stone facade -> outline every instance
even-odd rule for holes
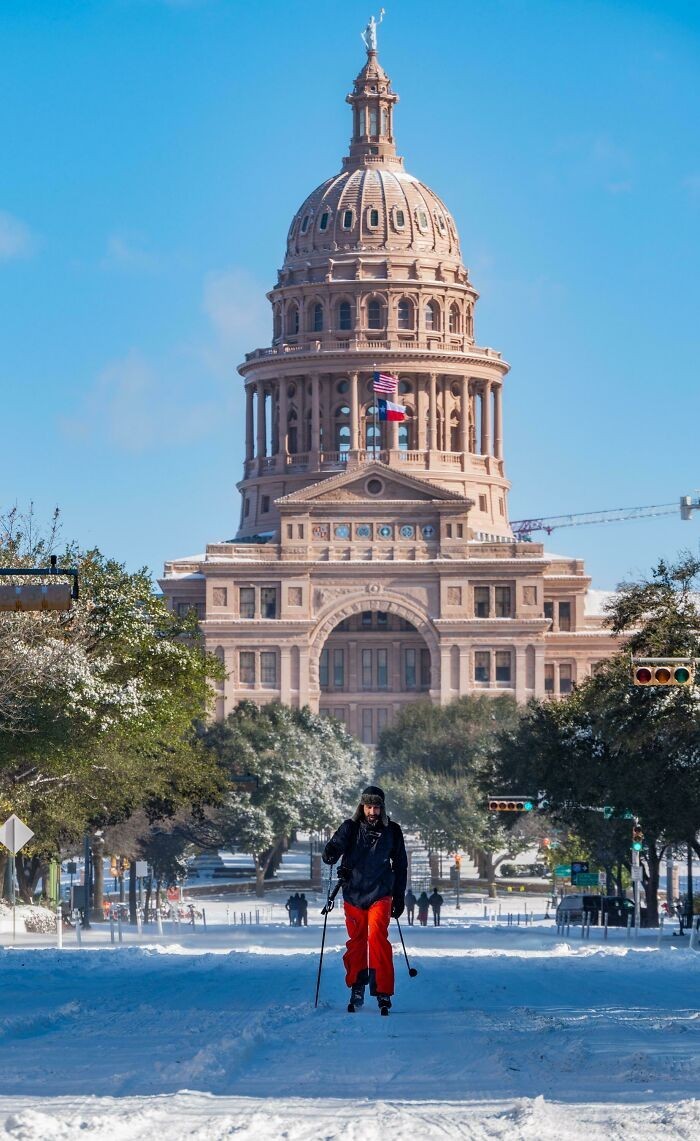
[[[475,291],[463,264],[454,220],[434,192],[405,171],[393,139],[395,95],[373,49],[350,94],[354,134],[341,171],[311,193],[291,222],[284,264],[271,294],[272,346],[252,351],[240,367],[246,393],[246,443],[239,532],[233,542],[209,545],[203,556],[167,562],[161,585],[173,608],[197,608],[208,648],[223,658],[228,676],[218,695],[217,716],[222,716],[244,697],[310,706],[340,717],[360,739],[372,743],[403,705],[422,695],[440,703],[465,693],[513,693],[518,700],[565,693],[613,649],[613,640],[586,606],[590,582],[580,560],[549,556],[540,544],[515,541],[508,519],[508,482],[504,469],[502,393],[508,366],[499,353],[474,341]],[[376,370],[398,378],[395,399],[407,409],[404,423],[378,423],[372,379]]]

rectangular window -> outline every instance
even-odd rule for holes
[[[261,617],[270,619],[277,617],[277,589],[274,587],[262,587],[260,592],[261,612]]]
[[[333,715],[339,722],[345,723],[346,717],[346,713],[345,708],[341,707],[337,707],[333,709]]]
[[[263,651],[260,656],[261,660],[261,682],[263,686],[274,687],[277,683],[277,654],[273,651]]]
[[[389,688],[388,671],[388,651],[385,649],[378,649],[376,652],[376,676],[377,688],[381,690],[385,690]]]
[[[510,651],[496,651],[495,656],[495,679],[497,684],[503,686],[509,686],[511,683],[511,655]]]
[[[416,649],[404,649],[404,689],[411,690],[416,688]]]
[[[553,620],[554,612],[554,605],[552,601],[544,601],[544,615],[545,619]]]
[[[474,613],[475,617],[484,618],[488,618],[490,614],[490,594],[489,587],[474,587]]]
[[[487,510],[487,497],[483,494],[479,494],[479,510],[485,513]]]
[[[507,586],[496,586],[494,591],[495,597],[495,617],[511,617],[511,589]]]
[[[327,648],[324,648],[321,652],[319,663],[319,683],[322,688],[327,688],[329,680],[329,652]]]
[[[261,513],[268,513],[270,508],[270,497],[267,495],[263,495],[261,502]]]
[[[345,210],[343,213],[343,220],[342,225],[344,229],[348,230],[352,228],[353,222],[353,214],[352,210]]]
[[[333,684],[335,689],[344,689],[344,649],[335,649],[333,657]]]
[[[387,726],[388,720],[388,711],[384,708],[378,708],[376,711],[376,722],[377,738]]]
[[[381,628],[387,628],[388,624],[388,617],[389,617],[387,612],[377,612],[377,626]]]
[[[554,666],[551,664],[545,664],[544,671],[544,690],[546,694],[552,694],[554,691]]]
[[[287,538],[292,539],[293,537],[293,525],[291,524],[287,524]]]
[[[490,652],[486,651],[476,651],[474,659],[474,678],[475,682],[483,684],[488,684],[490,679]]]
[[[372,654],[372,649],[363,649],[361,653],[361,664],[362,686],[363,690],[371,690],[373,685]]]
[[[241,685],[255,685],[255,652],[251,651],[241,651],[239,657],[239,676]]]
[[[369,134],[376,137],[379,133],[378,118],[378,109],[375,107],[371,107],[369,112],[370,120],[370,127]]]
[[[426,647],[420,650],[420,655],[421,689],[429,689],[431,684],[431,673],[430,652]]]
[[[562,631],[571,631],[571,603],[568,601],[559,602],[558,610],[559,620],[559,629]]]
[[[395,215],[395,220],[397,228],[403,228],[405,225],[405,215],[403,210],[397,208]]]
[[[255,617],[255,588],[251,587],[241,587],[239,590],[239,613],[241,618],[251,619]]]
[[[361,619],[361,623],[362,627],[367,628],[371,628],[372,624],[372,612],[362,612]]]
[[[559,668],[559,690],[560,694],[567,694],[571,693],[573,685],[573,673],[571,664],[561,664]]]
[[[373,741],[372,710],[373,709],[363,708],[361,712],[361,739],[363,743],[371,744]]]

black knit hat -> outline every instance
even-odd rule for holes
[[[363,805],[372,805],[384,808],[385,796],[384,792],[380,787],[371,785],[363,790],[360,803]]]

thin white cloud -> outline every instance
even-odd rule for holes
[[[121,234],[116,233],[109,236],[107,243],[107,251],[100,264],[103,269],[112,270],[150,271],[158,268],[158,259],[137,242],[130,239]]]
[[[136,347],[104,366],[75,411],[58,422],[62,432],[77,442],[107,445],[132,454],[164,448],[181,447],[215,434],[225,423],[233,421],[243,385],[234,369],[247,351],[269,342],[269,307],[261,284],[244,271],[235,269],[208,274],[204,282],[202,307],[207,319],[207,333],[196,341],[182,342],[159,359],[149,358]]]
[[[8,212],[0,211],[0,261],[6,261],[22,259],[30,257],[35,253],[37,246],[37,240],[27,225],[19,219]]]

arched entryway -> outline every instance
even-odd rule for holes
[[[311,689],[317,691],[319,711],[340,719],[351,732],[367,745],[375,744],[383,729],[392,724],[403,707],[419,699],[429,698],[439,683],[435,675],[438,661],[437,641],[430,623],[414,609],[383,597],[365,597],[333,609],[319,626],[312,642],[311,667]]]

